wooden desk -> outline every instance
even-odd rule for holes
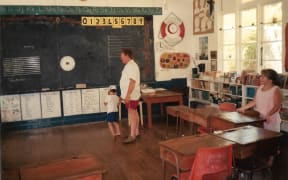
[[[79,157],[70,159],[53,161],[47,163],[35,165],[29,165],[21,168],[20,171],[20,176],[22,180],[51,180],[53,179],[58,180],[63,179],[67,180],[78,179],[89,179],[101,180],[102,178],[102,173],[105,171],[98,161],[92,156],[81,156]]]
[[[210,129],[213,130],[223,130],[240,127],[248,125],[251,125],[259,127],[263,127],[263,124],[264,120],[259,118],[260,117],[250,117],[246,115],[236,112],[224,112],[222,111],[214,115],[209,118],[210,124]]]
[[[174,102],[178,102],[180,106],[181,105],[183,104],[183,94],[181,93],[174,92],[172,91],[165,90],[161,91],[156,91],[155,93],[151,94],[142,94],[142,96],[141,96],[143,100],[147,105],[148,121],[148,128],[152,128],[152,104],[160,103],[161,105],[162,106],[162,103]],[[161,106],[161,112],[163,109]],[[162,115],[162,112],[161,113]]]
[[[181,131],[182,131],[183,121],[186,121],[192,123],[192,127],[191,128],[193,132],[193,134],[196,132],[194,132],[197,128],[197,126],[196,125],[194,129],[193,127],[195,124],[203,127],[208,128],[210,127],[209,122],[209,117],[220,112],[219,108],[210,106],[204,108],[188,109],[183,109],[179,112],[180,122]]]
[[[180,105],[178,106],[167,106],[166,109],[166,139],[168,136],[169,116],[175,117],[176,119],[176,136],[178,135],[179,123],[179,114],[181,110],[185,109],[189,109],[189,107],[188,106]]]
[[[203,135],[195,136],[191,136],[181,137],[165,141],[163,141],[159,143],[160,147],[160,157],[162,160],[163,176],[165,180],[166,176],[166,162],[170,163],[171,164],[176,167],[178,178],[179,176],[180,170],[182,171],[186,171],[191,169],[193,162],[195,156],[197,151],[199,148],[208,147],[220,147],[230,145],[235,143],[213,135],[205,134],[201,134]]]
[[[269,142],[271,142],[282,135],[281,133],[266,130],[262,128],[251,126],[244,126],[246,127],[241,127],[224,131],[223,133],[215,135],[216,136],[222,138],[226,140],[232,141],[236,143],[233,148],[234,153],[234,157],[238,159],[243,159],[253,155],[259,152],[255,152],[260,149],[262,149],[257,146],[262,142],[263,144],[264,140],[266,142],[270,140],[273,140]]]

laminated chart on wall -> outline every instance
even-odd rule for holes
[[[41,119],[41,106],[40,97],[40,93],[31,93],[29,94],[21,94],[21,104],[22,120],[28,120]]]
[[[106,106],[104,105],[105,99],[108,94],[109,88],[108,87],[106,88],[100,88],[99,91],[100,95],[99,93],[100,101],[100,111],[102,112],[106,112],[107,110]]]
[[[81,96],[81,90],[65,90],[67,91],[62,91],[63,105],[63,110],[64,116],[66,116],[82,114]]]
[[[83,89],[81,90],[82,98],[82,113],[85,114],[96,113],[100,112],[99,95],[99,89],[93,88],[95,89]]]
[[[47,118],[60,117],[61,115],[61,109],[60,92],[58,91],[55,91],[51,92],[45,92],[41,93],[41,102],[42,114],[42,118]]]
[[[0,101],[1,113],[1,118],[2,122],[7,122],[20,121],[21,119],[21,112],[20,99],[20,95],[6,95],[0,97],[1,103]]]

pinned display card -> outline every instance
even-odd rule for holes
[[[83,89],[81,90],[82,98],[82,113],[85,114],[96,113],[100,112],[99,97],[99,89]]]
[[[41,93],[41,102],[42,114],[42,118],[47,118],[60,117],[61,115],[61,108],[60,93],[59,91],[56,91],[52,92],[45,92]]]
[[[0,97],[1,103],[0,101],[1,113],[1,118],[2,122],[7,122],[20,121],[21,119],[21,112],[20,99],[20,95],[6,95]]]
[[[105,99],[108,94],[109,88],[100,88],[99,91],[100,95],[99,93],[100,97],[99,95],[100,99],[100,112],[106,112],[107,110],[106,106],[104,105]]]
[[[40,119],[41,117],[41,106],[40,97],[40,93],[32,93],[28,94],[21,94],[21,104],[22,120],[29,120]]]
[[[62,91],[63,104],[63,108],[64,116],[68,116],[82,114],[81,96],[81,90],[64,90],[66,91]]]

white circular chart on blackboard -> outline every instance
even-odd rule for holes
[[[71,71],[75,68],[76,64],[75,59],[73,57],[69,56],[65,56],[61,58],[60,63],[60,68],[61,66],[62,70],[67,71]]]

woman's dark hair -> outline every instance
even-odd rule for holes
[[[122,54],[129,56],[132,60],[133,57],[132,50],[128,48],[123,48],[125,49],[122,49],[121,53],[124,53]]]
[[[263,69],[261,72],[261,74],[268,78],[270,80],[272,80],[273,85],[280,86],[280,82],[279,77],[276,71],[272,69]]]

